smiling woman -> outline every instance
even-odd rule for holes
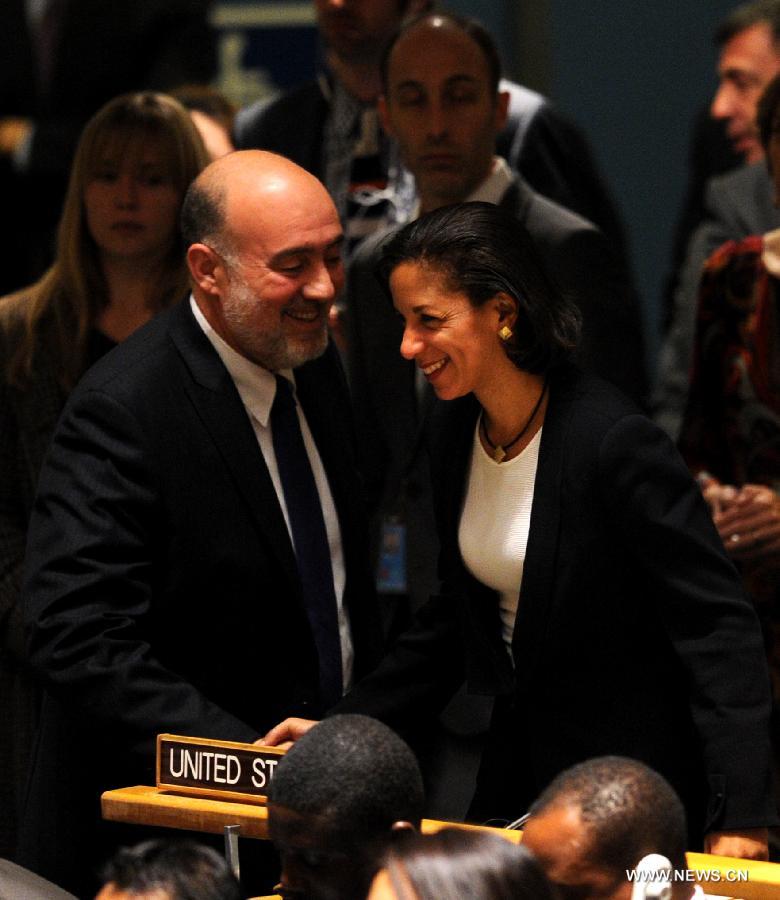
[[[17,764],[3,769],[0,804],[10,821],[26,773],[35,704],[30,687],[23,674],[24,650],[18,603],[26,529],[40,467],[52,432],[69,390],[96,359],[167,305],[182,297],[187,289],[186,269],[178,243],[177,216],[186,187],[207,162],[202,142],[187,113],[178,102],[162,94],[147,92],[124,95],[111,101],[88,122],[77,149],[59,228],[56,261],[40,281],[14,295],[0,299],[0,620],[2,627],[0,694],[14,699],[6,706],[17,714],[4,717],[0,737],[0,759],[13,758]]]
[[[469,819],[475,821],[518,818],[556,774],[573,764],[605,752],[643,760],[665,776],[681,796],[688,815],[691,849],[706,840],[710,852],[758,858],[767,853],[767,826],[775,824],[768,733],[769,693],[759,624],[719,540],[698,487],[668,437],[613,386],[576,368],[568,359],[576,339],[576,315],[543,271],[528,233],[518,221],[493,204],[469,203],[438,209],[394,233],[383,247],[382,275],[405,322],[401,353],[413,360],[439,397],[427,427],[440,546],[440,588],[375,672],[357,685],[333,711],[375,715],[411,741],[424,740],[439,712],[465,678],[468,692],[495,699]],[[271,731],[270,741],[284,741],[307,726],[292,722]]]

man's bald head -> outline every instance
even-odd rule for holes
[[[325,187],[311,174],[283,156],[262,150],[246,150],[232,153],[218,159],[205,168],[193,182],[184,199],[181,214],[181,230],[186,247],[199,242],[218,244],[230,254],[230,231],[241,232],[242,214],[253,208],[256,215],[259,204],[270,202],[285,203],[290,192],[307,191],[330,203]]]
[[[271,371],[294,367],[320,354],[327,343],[327,313],[343,281],[340,253],[342,233],[336,209],[324,186],[312,175],[282,156],[252,149],[229,154],[211,163],[190,186],[182,207],[182,233],[185,238],[194,296],[203,314],[219,336],[240,354]]]

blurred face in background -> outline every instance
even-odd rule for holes
[[[345,61],[375,60],[401,23],[407,7],[413,5],[400,0],[314,0],[319,28],[329,49]]]
[[[414,176],[421,201],[421,211],[426,212],[449,203],[461,202],[486,179],[492,170],[496,136],[505,123],[508,97],[493,90],[488,62],[479,45],[463,30],[428,19],[406,31],[394,46],[388,62],[386,93],[379,106],[386,130],[398,141],[404,163]]]
[[[755,117],[758,100],[764,88],[780,70],[780,56],[769,25],[765,23],[759,23],[735,35],[723,45],[720,55],[718,70],[720,84],[712,103],[710,111],[713,118],[722,120],[726,123],[727,133],[735,152],[743,154],[746,162],[751,163],[761,160],[764,154],[755,125]]]
[[[129,148],[123,147],[117,142],[107,145],[86,184],[83,200],[88,230],[104,260],[131,261],[140,264],[153,262],[164,257],[172,248],[177,232],[177,223],[181,200],[180,191],[172,179],[168,164],[160,148],[153,142],[139,141]]]

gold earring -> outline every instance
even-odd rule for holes
[[[498,334],[502,341],[507,341],[512,337],[513,333],[512,329],[509,326],[505,325],[499,330]]]

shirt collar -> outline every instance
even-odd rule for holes
[[[491,203],[497,205],[502,199],[513,180],[513,174],[506,160],[495,155],[490,173],[484,181],[466,198],[466,202],[479,201]]]
[[[216,332],[203,314],[193,296],[190,295],[190,305],[196,320],[224,364],[236,387],[246,409],[262,426],[267,427],[276,388],[275,374],[249,360],[230,347]],[[285,369],[278,373],[287,378],[295,388],[294,374],[291,369]]]
[[[505,159],[494,155],[491,171],[487,177],[470,195],[466,197],[464,202],[480,201],[491,203],[495,205],[499,204],[513,181],[514,177],[513,173]],[[414,207],[412,218],[416,220],[420,215],[420,202],[418,198]]]

